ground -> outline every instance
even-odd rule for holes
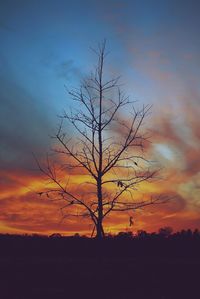
[[[68,299],[84,298],[121,299],[176,299],[189,298],[194,299],[199,298],[199,289],[200,259],[196,254],[188,256],[184,254],[180,255],[169,253],[168,256],[163,252],[158,255],[148,251],[145,256],[143,246],[143,252],[139,253],[136,247],[135,256],[128,247],[129,242],[123,241],[105,245],[102,251],[100,243],[92,244],[93,254],[87,251],[87,246],[91,246],[91,242],[85,241],[74,241],[70,241],[66,247],[59,253],[59,240],[56,240],[57,244],[49,249],[43,243],[43,248],[38,246],[32,246],[32,250],[30,253],[30,246],[20,246],[9,248],[7,254],[3,253],[0,262],[0,280],[2,299]],[[121,255],[119,250],[124,245],[127,249],[122,250]],[[72,252],[73,247],[77,249]],[[127,252],[126,256],[123,252]]]

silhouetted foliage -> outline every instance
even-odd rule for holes
[[[49,236],[33,235],[0,235],[0,250],[1,256],[8,255],[16,256],[20,255],[25,256],[29,255],[48,256],[64,256],[68,257],[75,256],[96,256],[100,255],[109,257],[114,256],[120,256],[127,255],[134,257],[138,255],[143,255],[144,251],[146,255],[171,256],[169,255],[179,256],[192,255],[200,256],[200,233],[198,229],[194,230],[183,230],[179,232],[172,233],[172,230],[168,228],[161,228],[158,233],[148,233],[145,231],[141,230],[135,235],[131,232],[120,232],[116,235],[109,235],[105,237],[104,242],[99,243],[98,240],[89,238],[85,236],[76,235],[67,237],[56,233]]]
[[[159,234],[164,237],[168,237],[172,234],[173,230],[171,227],[163,227],[165,228],[160,228],[159,230]]]

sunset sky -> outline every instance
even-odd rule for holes
[[[32,152],[42,160],[52,143],[50,136],[57,126],[58,120],[57,116],[74,105],[67,93],[65,87],[78,87],[82,78],[93,70],[95,63],[95,54],[90,50],[106,37],[109,54],[106,61],[108,74],[112,76],[121,75],[122,88],[133,99],[139,103],[152,105],[151,113],[145,123],[146,128],[151,132],[151,142],[146,154],[162,168],[157,181],[140,187],[139,193],[173,194],[173,199],[165,205],[152,207],[134,212],[134,226],[130,229],[134,231],[141,229],[154,232],[161,227],[170,226],[175,230],[200,228],[200,38],[200,1],[170,0],[127,0],[121,1],[115,0],[94,0],[74,1],[66,0],[48,1],[2,0],[0,6],[0,186],[0,233],[30,233],[50,234],[58,231],[63,234],[88,233],[92,227],[87,221],[72,219],[61,222],[60,204],[41,199],[36,193],[43,188],[45,182],[33,159]],[[108,218],[106,225],[106,232],[117,232],[123,230],[130,230],[129,225],[130,212]],[[85,176],[78,173],[73,175],[72,182],[79,184]]]

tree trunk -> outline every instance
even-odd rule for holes
[[[103,239],[105,236],[103,227],[102,222],[103,221],[98,221],[98,223],[96,229],[97,230],[96,237],[98,239]]]
[[[102,239],[104,236],[104,231],[102,221],[103,223],[103,212],[102,195],[102,186],[101,177],[100,175],[97,183],[97,189],[98,205],[98,218],[96,228],[96,232],[97,232],[96,236],[98,239]]]
[[[99,153],[99,164],[98,171],[97,188],[98,208],[97,230],[97,234],[96,237],[101,240],[104,236],[104,232],[102,223],[103,219],[103,206],[102,187],[102,165],[103,159],[102,140],[102,104],[103,96],[102,81],[103,69],[104,55],[103,50],[101,53],[100,60],[98,68],[99,76],[99,114],[98,133]]]

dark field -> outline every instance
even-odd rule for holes
[[[0,236],[0,250],[1,254],[0,263],[1,268],[0,275],[0,284],[1,288],[0,299],[21,299],[44,298],[53,299],[76,298],[102,298],[111,299],[117,298],[124,299],[133,298],[158,299],[183,298],[200,299],[200,238],[163,238],[159,237],[142,239],[122,238],[111,238],[101,241],[82,238],[52,238],[5,236]]]

